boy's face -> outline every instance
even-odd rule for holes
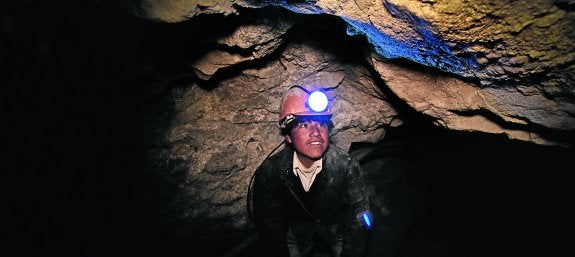
[[[329,145],[329,131],[328,124],[329,120],[298,118],[298,124],[292,129],[290,133],[286,135],[286,141],[294,146],[302,164],[306,164],[303,162],[311,161],[310,163],[322,157]]]

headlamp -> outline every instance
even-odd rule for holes
[[[310,94],[308,99],[307,104],[310,109],[315,112],[322,112],[326,110],[328,105],[328,99],[326,95],[323,92],[319,91],[315,91]]]

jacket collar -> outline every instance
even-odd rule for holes
[[[280,178],[287,183],[290,187],[294,187],[295,182],[300,182],[294,179],[290,179],[290,174],[295,179],[295,175],[293,175],[293,161],[294,151],[291,147],[287,146],[278,154],[278,159],[279,167],[281,171]],[[327,169],[326,168],[327,163],[329,163],[334,150],[335,145],[330,144],[326,152],[322,157],[322,165],[323,169]]]

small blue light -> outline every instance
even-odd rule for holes
[[[322,112],[326,110],[328,104],[328,100],[326,95],[322,92],[320,91],[316,91],[312,93],[311,93],[308,99],[308,104],[311,110],[315,112]]]
[[[370,229],[372,225],[370,216],[367,212],[363,212],[362,215],[363,220],[365,225],[368,229]]]

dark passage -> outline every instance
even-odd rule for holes
[[[166,69],[176,55],[161,39],[176,27],[145,23],[147,33],[142,32],[144,22],[128,15],[109,1],[1,1],[0,6],[1,27],[0,54],[0,101],[3,131],[0,144],[3,151],[0,176],[1,214],[0,239],[3,253],[14,256],[220,256],[243,239],[218,241],[203,245],[190,245],[184,238],[163,238],[166,232],[177,231],[178,227],[163,227],[145,204],[136,200],[139,195],[157,193],[134,190],[138,180],[137,167],[138,125],[135,118],[139,113],[141,86],[153,69]],[[371,185],[376,195],[381,218],[372,235],[369,256],[522,256],[526,255],[555,256],[571,255],[573,212],[570,207],[573,194],[573,150],[510,141],[500,136],[447,132],[415,118],[411,125],[390,130],[386,139],[378,145],[354,144],[354,153],[364,151],[361,160],[372,181]],[[236,256],[259,256],[257,241],[240,250]]]
[[[380,221],[372,232],[367,256],[394,256],[398,257],[439,256],[562,256],[570,252],[568,248],[570,240],[566,235],[573,227],[573,212],[569,206],[570,199],[574,192],[571,182],[574,177],[570,163],[574,155],[573,151],[555,147],[536,146],[531,144],[510,141],[500,136],[450,132],[424,123],[418,122],[405,127],[392,129],[388,133],[388,137],[378,144],[356,144],[352,146],[352,153],[361,152],[361,162],[376,193],[376,205],[383,206],[387,212],[380,212]],[[259,256],[257,242],[243,250],[238,256]]]

